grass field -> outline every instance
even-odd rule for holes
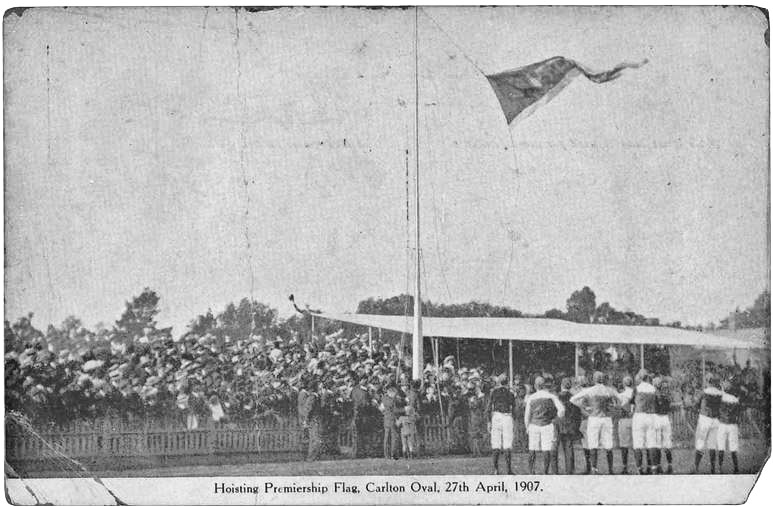
[[[343,458],[310,462],[302,461],[275,463],[249,463],[191,466],[160,467],[156,468],[100,472],[100,477],[150,477],[275,476],[353,475],[482,475],[494,473],[491,457],[447,456],[412,459],[388,460],[381,458],[347,459]],[[758,442],[743,441],[739,459],[741,473],[758,473],[767,459],[770,450]],[[694,451],[685,449],[674,449],[674,474],[692,474]],[[513,458],[513,470],[515,474],[526,474],[528,470],[527,453],[514,453]],[[584,457],[578,448],[575,458],[580,474],[584,469]],[[599,455],[600,473],[607,473],[605,456]],[[704,456],[701,466],[701,473],[709,473],[708,456]],[[615,451],[615,472],[620,473],[621,464],[619,451]],[[732,465],[728,455],[722,472],[731,473]],[[633,456],[630,452],[629,461],[629,473],[634,473]],[[559,467],[563,471],[563,459],[560,457]],[[504,459],[500,457],[500,465],[504,467]]]

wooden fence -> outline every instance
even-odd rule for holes
[[[35,462],[36,466],[43,467],[61,460],[63,455],[76,460],[91,463],[103,460],[111,462],[135,458],[160,458],[219,455],[221,462],[229,456],[249,454],[250,459],[269,460],[303,456],[308,445],[307,432],[293,419],[267,418],[247,427],[211,425],[207,428],[188,430],[171,421],[166,428],[154,421],[117,422],[108,420],[72,422],[65,427],[41,429],[34,433],[6,423],[6,459],[10,464]],[[418,440],[423,453],[435,455],[461,451],[451,448],[453,430],[443,423],[438,415],[424,417],[419,425],[420,433]],[[677,407],[672,414],[673,435],[675,447],[690,447],[698,414]],[[353,434],[351,424],[342,423],[336,427],[337,435],[333,435],[334,446],[333,453],[346,456],[351,453]],[[364,438],[365,454],[377,457],[383,453],[381,424],[376,425]],[[753,414],[746,413],[740,428],[742,438],[765,438]],[[525,451],[525,439],[516,439],[516,451]],[[488,438],[483,438],[483,451],[488,444]]]

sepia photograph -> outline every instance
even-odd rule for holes
[[[770,67],[768,11],[760,7],[421,6],[386,7],[18,7],[5,10],[3,22],[3,95],[5,499],[13,505],[105,505],[744,504],[770,455]]]

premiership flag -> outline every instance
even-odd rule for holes
[[[582,75],[595,83],[604,83],[618,78],[625,68],[637,68],[645,64],[647,60],[637,63],[622,63],[610,70],[596,73],[591,72],[575,61],[559,56],[513,70],[486,76],[494,91],[500,103],[508,125],[514,124],[515,120],[527,117],[540,105],[548,102],[575,78]]]

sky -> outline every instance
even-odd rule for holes
[[[396,9],[287,8],[255,13],[227,8],[103,8],[35,9],[5,17],[5,310],[8,321],[33,311],[38,328],[76,314],[88,325],[117,320],[127,300],[149,286],[161,295],[159,322],[180,331],[196,315],[248,296],[291,314],[287,295],[326,311],[355,311],[359,300],[411,292],[414,278],[414,201],[416,105],[417,101],[423,295],[436,302],[486,301],[536,313],[564,305],[572,291],[590,285],[600,302],[668,321],[715,323],[736,307],[747,307],[769,284],[769,73],[764,16],[753,8],[685,7],[631,8],[529,7]],[[624,61],[650,60],[648,64],[604,85],[578,79],[510,131],[485,76],[560,55],[602,71]]]

